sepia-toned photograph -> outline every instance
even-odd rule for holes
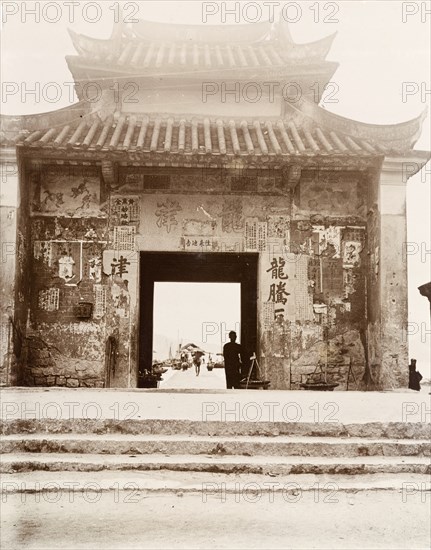
[[[208,1],[204,0],[1,0],[0,179],[0,550],[145,550],[149,549],[428,550],[431,540],[431,0]]]

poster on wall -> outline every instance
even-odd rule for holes
[[[289,239],[290,223],[290,219],[286,216],[280,216],[272,215],[268,217],[268,237],[271,238]]]
[[[82,279],[82,242],[71,242],[63,241],[61,242],[53,242],[51,245],[52,251],[51,264],[58,269],[57,273],[59,278],[63,280],[68,285],[77,285]]]
[[[111,225],[116,226],[128,225],[130,224],[137,225],[139,222],[139,197],[131,196],[117,196],[111,197],[110,220]]]
[[[244,242],[245,250],[251,252],[264,252],[267,247],[267,222],[260,222],[258,218],[247,218],[245,222],[245,229]]]
[[[343,267],[347,269],[348,268],[352,268],[360,265],[360,254],[362,250],[362,243],[358,241],[345,241],[343,244]]]
[[[44,215],[52,215],[66,217],[98,217],[105,214],[101,210],[101,182],[100,177],[94,169],[76,169],[72,167],[62,168],[50,167],[31,175],[32,194],[33,192],[32,210],[33,214]]]
[[[44,290],[40,290],[38,294],[38,306],[39,310],[50,312],[57,311],[59,308],[60,295],[60,291],[57,287]]]

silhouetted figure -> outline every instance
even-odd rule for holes
[[[420,382],[423,378],[420,372],[416,371],[416,359],[411,359],[411,361],[409,367],[409,389],[420,391],[421,387]]]
[[[243,353],[242,346],[236,343],[237,334],[232,330],[229,334],[230,342],[225,344],[223,350],[227,389],[235,388],[235,389],[240,387],[241,373],[241,369],[243,362]]]
[[[422,296],[427,297],[430,304],[430,315],[431,313],[431,282],[429,282],[417,288]]]
[[[196,376],[199,376],[200,372],[201,365],[202,363],[202,359],[203,353],[199,351],[196,351],[193,356],[193,363],[195,367]]]

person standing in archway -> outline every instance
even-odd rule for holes
[[[241,345],[236,342],[237,334],[232,330],[229,334],[230,342],[226,343],[223,348],[224,363],[225,369],[227,389],[236,389],[240,387],[241,373],[242,365],[244,364],[243,357],[243,349]]]
[[[416,370],[416,363],[417,363],[416,359],[411,359],[411,361],[409,365],[409,381],[408,388],[417,391],[421,390],[420,382],[423,378],[419,371]]]

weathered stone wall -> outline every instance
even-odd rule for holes
[[[104,387],[105,381],[105,344],[107,328],[105,317],[97,307],[97,295],[105,293],[102,271],[102,253],[108,240],[107,214],[103,206],[106,200],[100,168],[87,166],[66,167],[49,165],[40,167],[29,172],[28,179],[31,192],[30,203],[31,260],[30,279],[30,315],[26,338],[23,378],[26,385],[43,385]],[[77,306],[82,302],[91,303],[93,308],[89,319],[80,318]]]
[[[8,385],[10,370],[13,359],[13,326],[12,321],[14,313],[14,294],[16,247],[16,206],[0,205],[0,214],[1,248],[0,270],[1,290],[0,304],[1,326],[0,353],[0,385]]]
[[[14,148],[1,151],[0,170],[0,229],[1,239],[0,262],[0,362],[0,386],[15,385],[19,382],[19,359],[21,348],[21,340],[20,321],[17,314],[19,304],[23,299],[22,293],[18,293],[17,277],[19,278],[25,264],[25,238],[20,223],[20,201],[18,164]]]
[[[328,353],[331,376],[345,390],[349,361],[358,378],[364,370],[365,320],[365,210],[362,178],[357,173],[342,172],[331,176],[324,172],[304,172],[296,186],[289,186],[286,173],[263,170],[120,168],[118,178],[110,189],[98,167],[48,166],[32,171],[28,177],[31,191],[31,279],[30,320],[27,334],[25,384],[36,385],[135,387],[137,378],[137,347],[139,323],[139,251],[228,252],[259,252],[258,300],[259,349],[255,349],[273,389],[298,388],[304,377]],[[90,302],[94,308],[89,319],[78,318],[77,307],[80,302]],[[322,337],[327,326],[328,338]]]
[[[381,389],[379,378],[380,378],[381,338],[381,316],[380,261],[381,238],[380,234],[379,193],[379,180],[375,177],[370,180],[368,192],[367,239],[367,340],[367,367],[363,381],[363,385],[364,389]]]
[[[406,187],[407,181],[404,164],[397,158],[386,158],[382,165],[379,181],[379,201],[378,220],[380,236],[379,279],[381,301],[380,314],[380,336],[381,346],[379,360],[378,386],[384,388],[408,387],[408,370],[407,366],[409,361],[407,332],[408,310],[407,299],[408,295],[407,278],[407,258],[405,249],[407,240],[406,211]]]
[[[266,372],[272,380],[272,387],[298,389],[319,364],[328,364],[328,379],[339,384],[338,389],[346,389],[348,377],[350,390],[357,388],[365,367],[366,324],[365,301],[365,281],[367,265],[365,216],[366,210],[365,182],[360,174],[349,172],[330,173],[319,171],[303,171],[293,196],[290,216],[284,217],[274,234],[282,235],[274,244],[273,252],[263,254],[265,266],[261,273],[261,304],[264,309],[261,319],[261,353]],[[353,382],[352,371],[358,383]],[[349,364],[353,367],[349,376]]]
[[[26,361],[24,369],[24,379],[27,386],[52,386],[81,387],[104,387],[105,374],[103,354],[99,353],[94,359],[83,358],[81,349],[84,345],[86,337],[91,337],[95,341],[98,331],[88,324],[84,327],[65,324],[57,325],[51,327],[38,326],[38,330],[34,334],[29,330],[26,341]],[[58,341],[60,336],[64,338],[68,336],[74,336],[79,342],[74,344],[73,340],[65,345]],[[53,343],[48,344],[47,341],[58,344],[63,350],[72,352],[74,356],[67,356]],[[42,333],[46,341],[40,337]],[[104,343],[101,338],[100,343]]]

